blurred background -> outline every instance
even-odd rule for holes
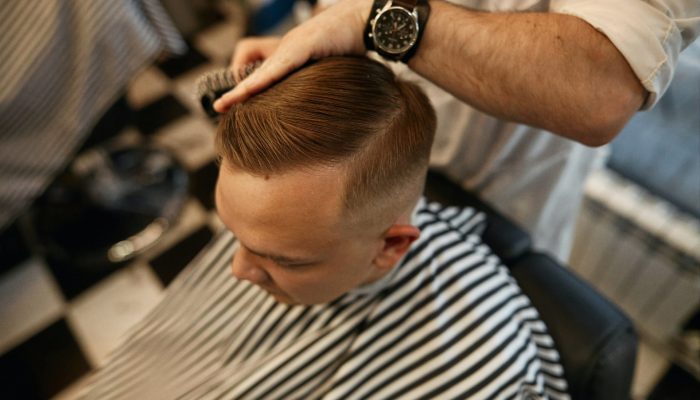
[[[158,303],[164,289],[222,226],[213,210],[212,190],[218,174],[212,140],[216,125],[202,112],[194,89],[200,75],[227,65],[237,39],[248,34],[280,34],[311,13],[310,2],[287,0],[219,0],[47,1],[0,3],[0,265],[0,399],[72,398],[92,370],[100,366],[133,326]],[[633,320],[641,337],[632,395],[636,399],[697,399],[700,394],[700,43],[694,43],[682,55],[672,86],[653,111],[638,114],[609,147],[608,162],[589,178],[569,266],[626,312]]]

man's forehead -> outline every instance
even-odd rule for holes
[[[234,197],[228,200],[236,202],[247,202],[249,206],[259,205],[263,211],[274,212],[282,206],[292,206],[290,211],[299,212],[310,211],[314,214],[321,214],[331,212],[335,214],[342,214],[343,208],[343,172],[337,169],[331,168],[296,169],[279,173],[250,173],[222,163],[219,174],[219,183],[222,187],[222,194],[227,197]],[[278,207],[263,207],[273,204]]]
[[[335,171],[292,171],[284,174],[254,175],[226,165],[222,165],[217,186],[217,207],[224,223],[241,236],[264,236],[266,240],[275,237],[279,240],[292,242],[295,237],[306,238],[307,240],[320,241],[336,236],[343,226],[345,215],[343,211],[342,186]]]

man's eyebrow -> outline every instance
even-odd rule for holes
[[[247,246],[245,246],[247,250],[259,257],[266,258],[276,262],[294,264],[304,264],[311,263],[311,261],[302,258],[298,258],[281,255],[262,252],[252,249]]]

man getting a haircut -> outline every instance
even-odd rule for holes
[[[89,398],[133,398],[232,399],[567,398],[565,381],[554,345],[535,309],[499,260],[479,239],[484,217],[474,211],[429,203],[421,197],[435,128],[435,116],[429,101],[416,85],[397,79],[387,67],[362,57],[331,57],[306,65],[266,91],[230,109],[221,121],[215,142],[222,162],[215,194],[219,216],[230,232],[222,233],[169,287],[162,305],[141,323],[105,368],[96,375]]]

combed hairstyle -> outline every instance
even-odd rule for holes
[[[397,78],[386,66],[364,57],[329,57],[306,65],[265,91],[230,109],[223,117],[216,136],[216,144],[218,155],[235,167],[254,175],[276,174],[295,169],[343,165],[345,173],[345,185],[344,202],[348,210],[356,210],[391,198],[396,202],[406,190],[421,193],[436,124],[435,113],[426,96],[416,85]]]

